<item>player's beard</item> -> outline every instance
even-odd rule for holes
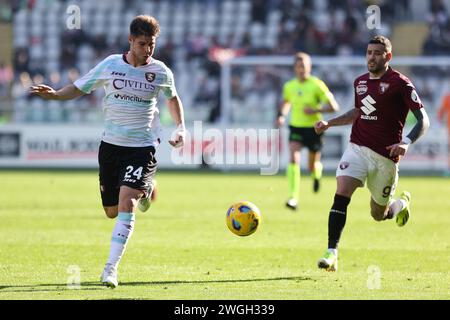
[[[379,64],[375,62],[374,61],[372,66],[370,66],[368,62],[367,66],[368,70],[370,73],[377,74],[381,72],[385,69],[384,64]],[[370,63],[372,63],[371,61]]]

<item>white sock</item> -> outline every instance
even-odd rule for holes
[[[405,200],[401,199],[397,199],[397,200],[392,199],[390,202],[389,207],[389,211],[388,218],[392,218],[396,217],[397,214],[406,207],[407,204]]]
[[[128,241],[131,237],[134,228],[135,218],[133,213],[123,212],[119,212],[114,229],[112,235],[110,250],[110,254],[107,263],[117,268],[118,265],[125,251]]]
[[[337,258],[338,251],[336,250],[338,249],[329,248],[328,251],[329,252],[333,253]]]

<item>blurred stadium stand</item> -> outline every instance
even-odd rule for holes
[[[369,36],[380,33],[393,38],[394,54],[421,56],[448,56],[450,52],[450,0],[363,1],[359,0],[196,0],[192,1],[172,0],[157,1],[117,0],[112,1],[102,0],[61,1],[53,0],[1,0],[0,5],[0,108],[3,121],[24,123],[101,122],[101,108],[102,90],[77,100],[62,103],[45,101],[29,96],[27,92],[30,85],[44,83],[59,88],[75,80],[109,54],[126,52],[128,48],[128,26],[133,17],[139,14],[151,14],[160,21],[161,29],[155,56],[171,67],[175,75],[177,87],[186,109],[187,120],[219,121],[220,115],[220,63],[230,57],[248,55],[291,55],[300,50],[305,51],[314,56],[363,56]],[[265,76],[264,72],[240,72],[232,76],[233,95],[238,98],[243,110],[260,105],[264,109],[277,108],[282,81],[293,75],[285,72],[285,78]],[[438,108],[443,95],[450,90],[448,84],[450,71],[448,67],[436,69],[412,69],[410,75],[431,114]],[[337,67],[331,73],[327,68],[313,71],[324,80],[343,102],[352,101],[352,80],[337,61]],[[381,29],[369,30],[366,26],[366,9],[371,3],[381,7]],[[72,3],[81,8],[81,30],[69,30],[66,26],[68,15],[65,10]]]

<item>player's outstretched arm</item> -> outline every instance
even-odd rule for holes
[[[168,108],[173,120],[177,126],[177,128],[173,134],[172,139],[168,141],[172,146],[177,148],[184,146],[185,136],[184,110],[181,100],[176,96],[168,100]]]
[[[359,113],[359,109],[353,108],[352,109],[345,113],[341,115],[331,119],[327,121],[322,120],[317,122],[314,127],[317,134],[320,134],[327,130],[329,127],[336,126],[340,126],[352,124],[357,117]]]
[[[35,94],[45,99],[52,100],[69,100],[80,97],[85,94],[85,93],[78,89],[75,85],[71,84],[66,86],[59,90],[55,90],[51,87],[44,85],[40,85],[34,86],[30,88],[30,93]]]
[[[408,149],[409,145],[417,140],[422,136],[423,136],[428,129],[430,125],[429,118],[424,108],[420,108],[412,111],[413,114],[417,120],[416,124],[412,129],[410,133],[407,134],[405,138],[403,138],[401,142],[393,145],[387,146],[386,149],[390,151],[390,157],[400,157],[405,155]]]

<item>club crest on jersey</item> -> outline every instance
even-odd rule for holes
[[[149,82],[153,82],[155,79],[155,75],[156,77],[155,73],[150,72],[146,72],[145,75],[146,80]]]
[[[356,93],[359,95],[365,94],[366,93],[368,89],[366,85],[358,85],[356,88]]]
[[[344,170],[349,167],[349,163],[347,162],[342,162],[339,164],[339,168],[342,170]]]
[[[387,83],[381,82],[379,88],[379,90],[380,94],[384,94],[387,90],[389,87],[389,83]]]

